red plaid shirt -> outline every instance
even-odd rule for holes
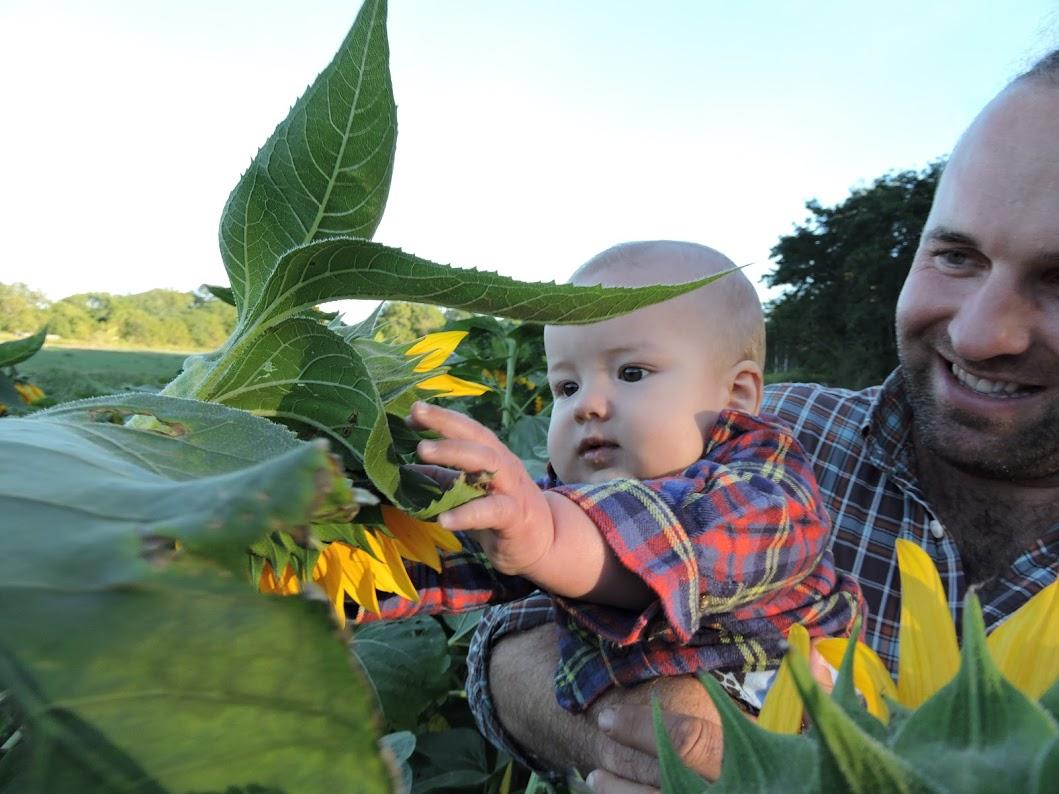
[[[785,633],[794,622],[803,624],[812,636],[847,634],[861,605],[858,585],[836,570],[830,551],[830,523],[819,496],[808,459],[790,430],[769,420],[734,411],[722,411],[706,443],[703,457],[679,475],[652,480],[615,480],[597,484],[563,485],[553,477],[545,486],[573,500],[592,519],[623,565],[643,578],[658,598],[640,612],[557,598],[561,661],[556,676],[557,699],[564,708],[579,712],[613,685],[627,686],[656,677],[705,670],[759,671],[777,666],[783,652]],[[535,588],[528,580],[496,573],[476,543],[464,536],[464,551],[445,556],[440,575],[424,565],[408,563],[409,573],[422,598],[417,604],[394,596],[380,602],[382,620],[423,613],[460,612],[525,596]]]

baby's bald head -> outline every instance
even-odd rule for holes
[[[596,255],[579,268],[570,279],[570,284],[634,287],[662,284],[678,284],[698,280],[737,267],[732,261],[714,249],[694,243],[678,241],[644,241],[619,244]],[[701,321],[705,339],[717,339],[734,363],[741,360],[754,361],[763,369],[765,353],[765,333],[762,307],[753,286],[741,271],[735,271],[704,287],[670,300],[686,305]]]

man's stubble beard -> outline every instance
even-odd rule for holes
[[[917,444],[939,459],[965,473],[986,479],[1016,481],[1032,481],[1059,476],[1059,403],[1050,405],[1039,419],[1023,427],[1014,427],[1003,436],[995,435],[992,440],[968,441],[965,433],[985,434],[994,426],[989,420],[955,409],[942,410],[937,404],[931,388],[932,367],[929,361],[920,366],[908,365],[906,356],[901,355],[901,368],[907,397],[913,411],[913,430]]]

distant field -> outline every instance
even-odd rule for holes
[[[161,387],[178,374],[186,354],[143,351],[109,350],[45,347],[30,359],[18,365],[18,370],[44,389],[49,399],[58,402],[117,392],[130,387]]]

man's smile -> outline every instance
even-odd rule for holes
[[[1043,387],[1005,379],[992,379],[978,376],[961,367],[954,362],[948,362],[950,370],[959,383],[978,394],[1004,399],[1016,398],[1038,392]]]

